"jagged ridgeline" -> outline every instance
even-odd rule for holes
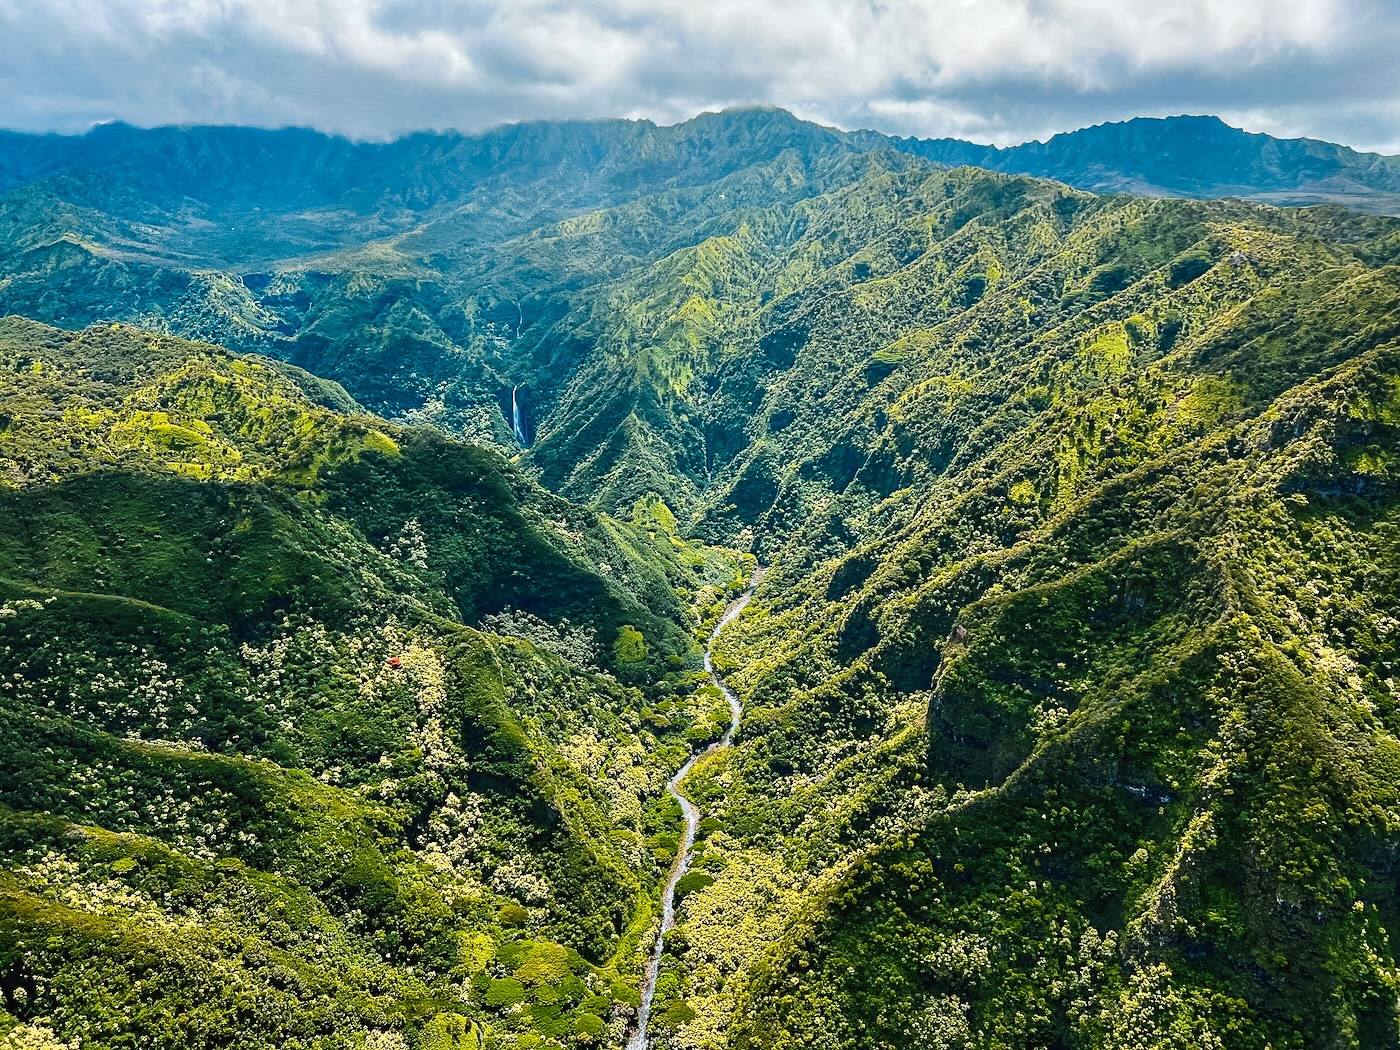
[[[232,1046],[476,1045],[466,1035],[528,1030],[589,1042],[606,1033],[616,1000],[635,997],[634,953],[664,861],[672,814],[653,805],[667,774],[694,743],[722,730],[728,709],[692,688],[699,662],[685,602],[715,603],[739,563],[677,539],[643,506],[634,525],[579,509],[541,491],[496,454],[366,416],[340,388],[292,367],[116,325],[74,334],[11,318],[0,325],[0,649],[5,673],[0,690],[0,991],[21,1045],[48,1030],[85,1045]]]
[[[697,686],[695,627],[713,619],[742,562],[686,536],[752,549],[771,569],[715,656],[746,705],[735,747],[700,761],[684,787],[705,813],[658,979],[650,1034],[657,1047],[1312,1048],[1397,1046],[1400,717],[1394,682],[1400,594],[1400,221],[1338,209],[1098,195],[1057,183],[936,162],[1021,163],[1010,156],[831,132],[767,111],[712,116],[667,130],[640,124],[543,125],[361,148],[308,135],[120,130],[15,151],[0,213],[17,231],[0,262],[0,305],[74,328],[114,320],[217,339],[249,357],[105,323],[76,335],[13,319],[3,331],[3,646],[9,852],[0,982],[11,1015],[86,1044],[471,1046],[619,1046],[680,821],[658,801],[665,778],[728,717],[719,694]],[[1389,161],[1226,134],[1215,123],[1149,123],[1022,152],[1068,178],[1171,191],[1283,196],[1369,185],[1384,211]],[[156,156],[179,161],[145,191],[130,177]]]

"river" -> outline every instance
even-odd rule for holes
[[[680,805],[684,819],[684,827],[676,857],[662,893],[662,916],[660,928],[646,968],[636,1025],[626,1050],[647,1050],[649,1043],[648,1028],[664,944],[664,934],[675,926],[675,887],[689,869],[691,854],[700,819],[700,811],[679,789],[679,785],[700,758],[731,745],[742,714],[742,703],[715,669],[712,656],[714,647],[722,631],[739,616],[752,597],[760,576],[758,572],[742,595],[728,607],[710,635],[705,649],[704,666],[712,682],[721,690],[730,708],[730,724],[718,740],[692,755],[667,783],[667,791]]]

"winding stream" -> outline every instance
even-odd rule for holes
[[[693,754],[667,783],[667,791],[681,806],[685,824],[676,858],[663,890],[661,926],[646,968],[636,1026],[627,1044],[627,1050],[648,1050],[648,1028],[664,944],[664,934],[675,926],[675,887],[689,869],[692,849],[700,820],[700,810],[679,791],[679,785],[700,758],[731,744],[742,714],[742,703],[715,669],[712,656],[714,646],[724,628],[737,618],[751,599],[762,571],[755,574],[748,587],[726,610],[710,635],[705,650],[704,667],[712,682],[721,690],[729,705],[731,718],[728,727],[718,741]]]

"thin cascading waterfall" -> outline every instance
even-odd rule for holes
[[[511,406],[512,410],[512,419],[514,434],[521,447],[528,447],[528,443],[522,422],[522,417],[518,401],[518,387],[513,386]]]

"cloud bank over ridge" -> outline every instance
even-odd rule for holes
[[[45,0],[0,0],[5,56],[0,59],[0,126],[78,131],[98,121],[304,125],[363,138],[382,138],[421,128],[478,129],[506,121],[555,117],[637,116],[668,123],[729,104],[772,103],[825,123],[933,137],[946,135],[1008,144],[1127,116],[1210,111],[1251,130],[1318,137],[1385,152],[1400,152],[1400,10],[1386,0],[1183,0],[1171,4],[1126,0],[804,0],[713,0],[705,5],[675,0],[477,0]]]

